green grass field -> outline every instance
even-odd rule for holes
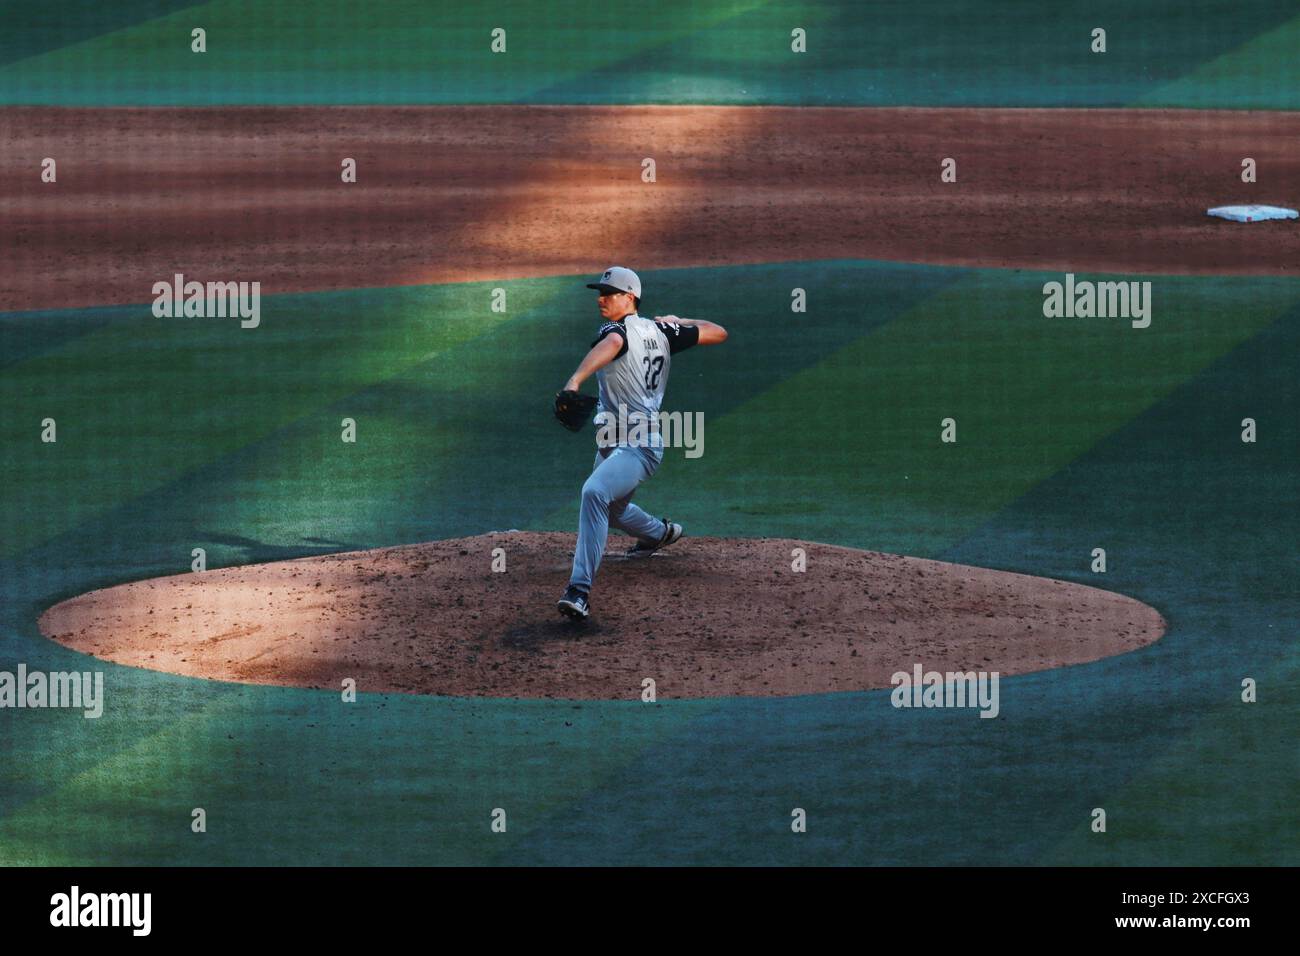
[[[667,406],[706,412],[705,457],[692,461],[673,451],[638,500],[668,503],[694,534],[797,537],[1056,577],[1128,593],[1158,608],[1171,624],[1165,640],[1131,655],[1003,680],[1001,716],[892,709],[886,692],[777,699],[555,703],[363,694],[348,706],[333,692],[218,684],[106,664],[106,714],[0,709],[0,864],[694,863],[1195,865],[1300,862],[1300,807],[1295,486],[1300,465],[1300,278],[1153,277],[1153,323],[1042,317],[1041,273],[841,261],[647,272],[656,311],[719,319],[733,334],[724,349],[691,351],[675,364]],[[268,296],[256,331],[225,319],[155,320],[145,305],[0,315],[0,668],[84,669],[89,661],[41,638],[34,622],[45,606],[99,586],[187,570],[195,546],[217,567],[518,528],[573,529],[591,441],[557,428],[547,405],[588,342],[594,313],[582,277]],[[1096,3],[1084,19],[1041,4],[887,4],[869,21],[850,6],[750,3],[675,6],[645,24],[643,4],[571,4],[561,16],[516,3],[432,14],[418,3],[392,3],[365,18],[353,3],[308,27],[260,2],[73,4],[0,33],[0,104],[632,102],[1296,108],[1299,19],[1289,4]],[[809,61],[790,65],[790,27],[809,29]],[[1107,26],[1111,48],[1103,63],[1086,52],[1091,27]],[[508,57],[487,53],[488,29],[509,27]],[[206,60],[187,52],[191,25],[209,30]],[[510,312],[490,312],[488,289],[508,286]],[[490,833],[491,808],[508,808],[510,832]],[[808,833],[791,836],[791,807],[808,809]],[[808,313],[789,312],[789,289],[808,289]],[[939,443],[943,417],[958,420],[958,444]],[[1107,548],[1108,574],[1089,572],[1092,548]],[[343,417],[358,421],[356,445],[337,440]],[[1089,832],[1092,808],[1107,809],[1108,833]],[[207,810],[208,833],[190,833],[191,808]],[[1258,681],[1259,703],[1239,702],[1244,677]],[[39,441],[45,417],[58,421],[58,443]],[[1259,422],[1256,444],[1239,440],[1245,417]]]
[[[1134,105],[1293,109],[1300,103],[1300,16],[1288,0],[1223,3],[1216,0],[1092,0],[1087,4],[1048,4],[1027,0],[852,3],[666,0],[653,6],[630,0],[573,0],[540,4],[524,0],[460,5],[402,1],[325,0],[299,5],[256,0],[218,0],[206,4],[145,0],[127,0],[105,7],[90,0],[67,0],[11,15],[0,38],[0,103],[103,105],[207,105],[221,103],[680,103],[832,105],[1113,106]],[[806,54],[791,54],[791,30],[806,30]],[[490,52],[491,31],[506,29],[506,53]],[[1106,53],[1091,52],[1092,30],[1107,30]],[[191,30],[206,30],[206,53],[191,52]]]
[[[885,693],[662,704],[498,702],[369,695],[345,709],[334,693],[228,686],[109,666],[110,709],[97,722],[60,712],[0,712],[15,747],[3,796],[0,844],[6,862],[312,862],[627,861],[653,846],[656,862],[1170,862],[1295,861],[1294,777],[1263,772],[1289,763],[1296,726],[1292,566],[1297,384],[1277,356],[1293,355],[1300,326],[1300,280],[1157,278],[1151,329],[1105,320],[1043,320],[1039,274],[843,262],[648,274],[682,314],[716,314],[718,289],[741,283],[757,296],[727,349],[688,354],[676,367],[671,404],[707,410],[706,455],[692,462],[672,453],[643,497],[674,502],[687,525],[715,534],[798,536],[1103,584],[1153,603],[1172,623],[1165,641],[1128,657],[1006,681],[1002,719],[974,722],[965,714],[900,718]],[[5,317],[5,522],[16,530],[4,554],[6,660],[74,667],[73,655],[38,638],[33,618],[57,598],[125,579],[184,572],[197,545],[215,566],[460,535],[496,528],[569,528],[588,457],[587,439],[555,430],[541,396],[567,373],[589,301],[577,277],[510,284],[517,313],[490,314],[486,289],[431,287],[268,298],[261,330],[209,319],[188,328],[134,310]],[[808,841],[791,843],[785,823],[790,800],[814,814]],[[1113,815],[1110,836],[1089,841],[1087,811],[1100,804]],[[783,288],[815,289],[809,313],[791,317]],[[213,823],[203,841],[187,831],[188,807],[203,805]],[[439,413],[456,394],[481,399],[464,422]],[[488,810],[513,807],[508,839],[486,831]],[[61,423],[58,445],[40,445],[34,423],[47,414]],[[1112,566],[1103,583],[1087,569],[1091,548],[1105,546]],[[1260,681],[1260,704],[1235,704],[1242,675]],[[955,447],[938,443],[938,420],[951,413],[960,425]],[[513,442],[481,438],[524,412]],[[341,417],[358,420],[358,445],[336,441]],[[1261,441],[1243,445],[1238,422],[1257,418]],[[1249,292],[1254,305],[1223,322],[1223,307]],[[41,347],[43,322],[63,327],[58,344]],[[236,350],[258,349],[234,379]]]

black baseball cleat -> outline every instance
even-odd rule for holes
[[[684,532],[682,525],[672,522],[666,518],[661,518],[665,525],[665,532],[658,542],[652,544],[642,540],[638,540],[637,544],[626,552],[626,558],[637,558],[646,557],[665,547],[672,544],[681,538]]]
[[[575,620],[582,620],[588,618],[589,612],[588,595],[579,588],[571,585],[566,590],[565,594],[557,603],[557,607],[561,613]]]

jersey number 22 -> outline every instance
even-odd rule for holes
[[[647,390],[652,392],[657,389],[664,361],[663,356],[656,356],[652,358],[649,356],[643,356],[643,362],[646,366],[644,379]]]

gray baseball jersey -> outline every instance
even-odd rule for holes
[[[697,327],[666,320],[649,319],[633,313],[618,321],[602,324],[593,346],[610,335],[618,335],[623,341],[617,357],[597,373],[599,399],[596,418],[598,446],[637,446],[649,449],[662,461],[663,447],[659,427],[659,415],[671,366],[671,355],[698,344],[699,331]],[[611,417],[617,421],[621,407],[628,428],[601,427]]]

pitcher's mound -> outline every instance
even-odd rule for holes
[[[359,690],[465,696],[638,700],[644,678],[654,678],[658,697],[777,696],[888,687],[896,671],[994,671],[1008,675],[1085,662],[1136,649],[1160,639],[1166,624],[1155,610],[1126,596],[1061,581],[788,539],[687,538],[651,557],[631,561],[620,556],[632,539],[613,536],[592,597],[592,617],[585,623],[569,623],[554,607],[567,582],[575,536],[563,533],[502,532],[467,538],[155,578],[88,593],[49,608],[38,622],[44,634],[74,649],[122,664],[213,679],[334,689],[353,677]],[[796,547],[806,552],[806,571],[792,571]]]

